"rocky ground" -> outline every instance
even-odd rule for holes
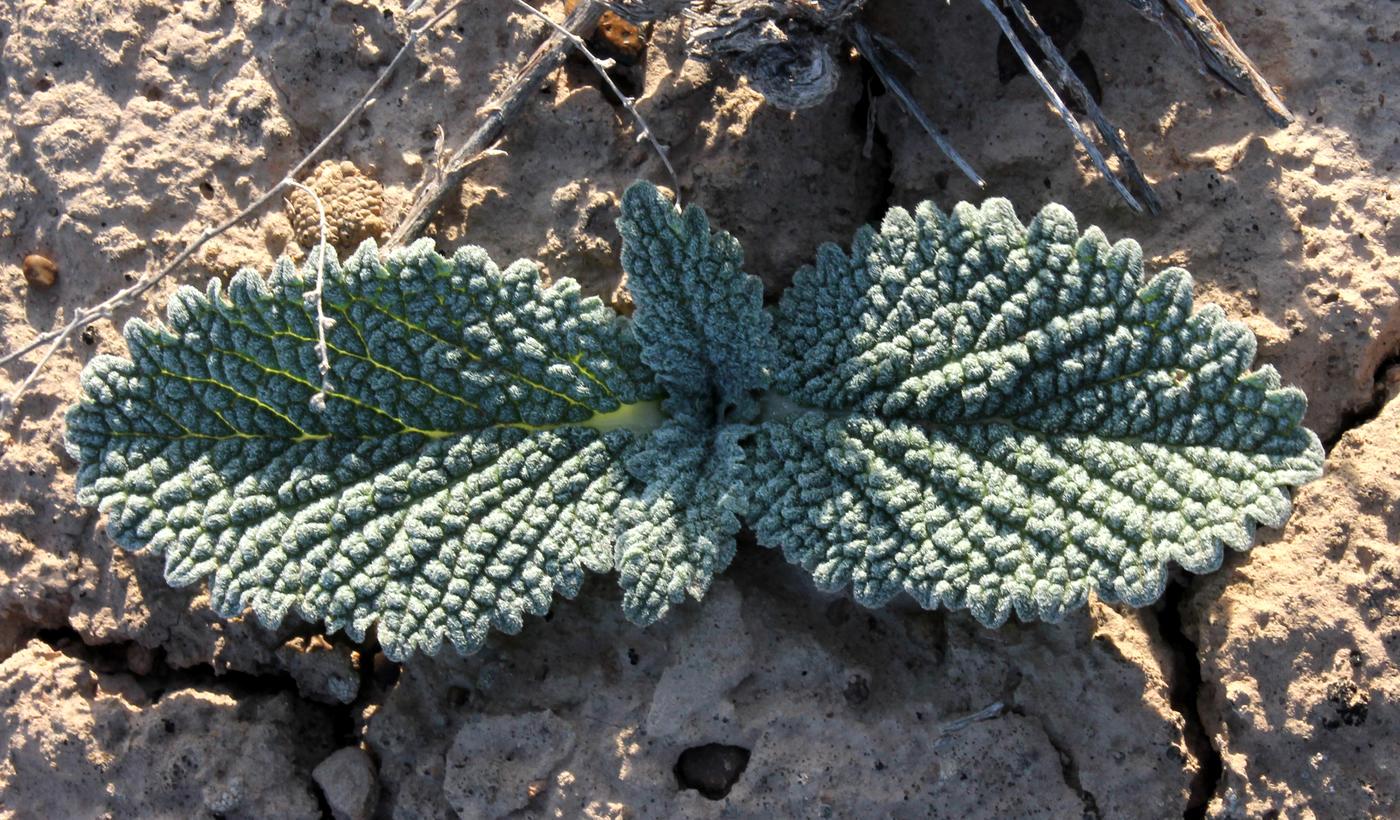
[[[1400,812],[1400,370],[1400,5],[1352,0],[1291,4],[1220,0],[1212,4],[1299,116],[1290,128],[1273,128],[1260,109],[1194,72],[1165,37],[1113,0],[1081,0],[1090,17],[1076,42],[1102,81],[1105,112],[1123,127],[1166,205],[1160,217],[1138,217],[1117,201],[1025,76],[999,78],[995,26],[972,1],[871,0],[869,25],[896,37],[923,68],[910,87],[949,138],[1024,215],[1053,198],[1111,236],[1139,238],[1154,268],[1179,263],[1194,272],[1200,301],[1216,301],[1259,336],[1260,357],[1310,394],[1309,423],[1329,447],[1326,477],[1298,491],[1290,524],[1207,578],[1180,577],[1157,607],[1142,612],[1095,604],[1062,624],[984,629],[963,613],[923,612],[906,602],[875,612],[813,589],[803,573],[750,542],[706,600],[645,631],[625,623],[607,579],[474,656],[391,664],[374,650],[296,623],[274,631],[210,615],[203,590],[167,588],[157,559],[113,549],[94,511],[76,506],[61,420],[84,362],[97,352],[121,353],[120,321],[157,314],[163,297],[90,328],[52,360],[4,433],[0,496],[0,816],[490,816],[1382,817]],[[75,5],[13,0],[0,9],[0,332],[11,348],[127,284],[277,182],[371,82],[402,41],[401,3],[107,0]],[[890,205],[980,197],[855,61],[825,105],[793,115],[773,109],[727,72],[684,60],[678,23],[649,28],[644,59],[619,71],[673,156],[686,195],[745,241],[750,269],[777,291],[823,240],[843,240]],[[582,64],[555,73],[503,144],[509,155],[485,160],[433,229],[442,244],[480,243],[501,260],[526,255],[606,296],[618,287],[617,194],[639,175],[665,182],[658,163]],[[431,162],[439,124],[452,143],[543,35],[542,23],[481,0],[425,36],[378,102],[330,150],[384,184],[384,217],[390,224]],[[163,289],[270,263],[294,237],[288,214],[275,206],[213,242]],[[28,285],[20,261],[36,252],[58,264],[57,285]]]

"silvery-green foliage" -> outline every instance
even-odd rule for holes
[[[1139,247],[1078,229],[1068,211],[1052,205],[1024,227],[1006,202],[889,212],[880,230],[861,229],[849,254],[828,244],[769,312],[732,236],[712,228],[699,208],[679,212],[652,186],[639,182],[623,198],[623,263],[637,311],[630,322],[581,294],[572,279],[544,288],[530,262],[499,270],[478,247],[440,258],[427,240],[382,257],[372,243],[323,272],[329,385],[322,385],[314,309],[305,302],[314,272],[280,261],[268,281],[251,272],[174,295],[164,327],[133,320],[125,329],[130,359],[98,355],[83,372],[81,402],[68,413],[67,447],[79,463],[79,501],[100,506],[118,543],[164,555],[167,579],[180,586],[208,578],[213,608],[228,616],[250,609],[270,625],[291,611],[358,638],[373,624],[390,657],[478,648],[491,627],[510,632],[549,608],[553,594],[574,595],[586,571],[618,570],[627,617],[645,625],[688,597],[700,598],[732,558],[741,520],[830,589],[851,585],[858,601],[875,606],[904,591],[927,607],[966,608],[987,625],[1018,617],[1055,620],[1093,594],[1142,606],[1160,596],[1170,562],[1201,573],[1218,567],[1224,547],[1248,549],[1256,524],[1281,525],[1290,510],[1289,490],[1321,474],[1322,449],[1301,423],[1306,401],[1268,366],[1252,372],[1254,337],[1212,305],[1193,313],[1190,276],[1174,268],[1145,281]]]
[[[722,231],[713,232],[702,209],[693,206],[680,213],[652,184],[641,182],[630,187],[623,198],[619,228],[623,238],[622,263],[636,307],[633,317],[634,332],[643,346],[642,357],[671,397],[704,405],[705,411],[724,415],[724,420],[751,421],[753,394],[768,387],[776,358],[771,316],[764,310],[762,281],[742,272],[743,252],[734,236]]]
[[[424,240],[383,258],[369,241],[342,268],[328,261],[324,277],[331,388],[319,410],[311,400],[320,389],[314,311],[303,300],[315,274],[281,260],[268,281],[249,270],[235,276],[224,294],[216,279],[205,294],[183,287],[170,302],[166,328],[132,320],[124,329],[131,359],[100,355],[83,371],[83,399],[68,415],[68,449],[79,461],[79,500],[107,512],[109,532],[119,544],[163,554],[168,581],[183,586],[207,577],[215,611],[230,617],[250,606],[263,622],[276,625],[289,610],[358,638],[373,623],[389,657],[436,651],[445,638],[463,653],[479,647],[489,627],[515,632],[526,614],[546,613],[552,594],[574,595],[586,570],[609,571],[616,509],[632,482],[621,459],[636,433],[597,422],[659,395],[626,323],[568,279],[543,289],[535,265],[520,262],[501,272],[479,248],[464,248],[449,261]]]
[[[629,470],[646,485],[642,495],[623,501],[616,557],[627,617],[641,625],[654,622],[688,594],[698,600],[733,557],[740,518],[749,512],[740,441],[749,435],[758,407],[755,395],[767,388],[776,357],[770,315],[763,309],[761,281],[742,272],[742,252],[737,241],[725,232],[712,232],[703,211],[693,206],[681,213],[650,184],[638,182],[624,194],[619,228],[623,237],[622,262],[636,307],[632,322],[646,361],[667,393],[664,406],[668,420],[627,459]]]
[[[1056,620],[1090,595],[1144,606],[1162,593],[1169,561],[1199,574],[1219,567],[1223,548],[1248,549],[1256,524],[1280,526],[1290,512],[1289,489],[1319,476],[1324,455],[1316,437],[1300,425],[1306,402],[1300,390],[1281,387],[1273,367],[1248,371],[1256,349],[1252,334],[1212,305],[1192,314],[1191,279],[1175,267],[1144,283],[1140,248],[1129,240],[1110,246],[1095,227],[1081,235],[1070,212],[1052,204],[1024,227],[1005,200],[990,200],[979,209],[962,203],[947,217],[929,205],[890,211],[879,230],[861,229],[849,254],[828,244],[782,296],[775,326],[781,357],[775,380],[780,415],[762,424],[748,456],[762,505],[753,521],[759,540],[807,568],[825,589],[851,585],[858,602],[877,606],[904,590],[926,607],[968,608],[983,624],[1000,625],[1013,610],[1022,619]]]
[[[618,513],[621,528],[614,554],[623,596],[624,613],[635,623],[646,625],[657,620],[688,595],[700,601],[716,574],[723,571],[733,559],[741,517],[750,512],[740,441],[752,431],[748,425],[730,424],[718,425],[693,417],[668,420],[627,457],[628,470],[645,485],[640,495],[624,498]]]

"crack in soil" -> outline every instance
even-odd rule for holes
[[[1029,712],[1015,702],[1015,695],[1025,677],[1018,668],[1013,667],[1008,670],[1007,679],[1003,682],[1001,701],[1005,706],[1005,712],[1017,715],[1035,721],[1058,756],[1062,775],[1065,784],[1075,792],[1083,806],[1082,820],[1098,820],[1102,817],[1095,795],[1084,787],[1081,781],[1077,762],[1068,748],[1060,743],[1040,716]]]
[[[1224,776],[1223,758],[1206,729],[1200,710],[1200,695],[1204,685],[1198,647],[1184,631],[1182,611],[1189,591],[1188,583],[1171,580],[1155,610],[1158,634],[1171,653],[1171,667],[1168,671],[1169,703],[1184,720],[1183,737],[1189,755],[1197,760],[1199,768],[1192,779],[1183,817],[1192,820],[1205,817],[1211,799],[1217,794]]]
[[[851,110],[851,128],[865,136],[864,154],[879,178],[879,185],[873,196],[863,224],[880,225],[887,211],[895,205],[895,174],[894,155],[886,131],[880,126],[876,112],[877,100],[886,93],[885,87],[869,64],[863,60],[859,63],[864,91]]]
[[[1081,782],[1078,765],[1069,748],[1059,742],[1041,717],[1028,712],[1020,706],[1010,704],[1006,711],[1034,721],[1039,727],[1059,759],[1062,777],[1066,785],[1076,793],[1083,807],[1082,820],[1098,820],[1102,817],[1095,795],[1086,789]]]
[[[1059,742],[1040,719],[1035,717],[1047,739],[1059,757],[1063,780],[1078,796],[1083,806],[1083,820],[1098,820],[1102,816],[1098,807],[1096,797],[1082,785],[1077,762],[1070,751]]]
[[[350,703],[329,703],[304,697],[292,675],[284,669],[253,673],[236,670],[217,670],[209,663],[174,669],[165,663],[163,647],[150,649],[154,657],[149,672],[139,672],[130,667],[128,651],[138,642],[129,641],[106,644],[87,644],[73,627],[65,627],[38,630],[36,637],[55,651],[79,659],[101,674],[126,674],[137,680],[150,696],[150,709],[168,692],[189,688],[222,688],[231,692],[241,704],[245,696],[289,694],[299,703],[313,706],[326,714],[332,728],[331,741],[334,749],[358,745],[357,715],[364,705],[366,690],[362,687],[360,696]],[[331,806],[319,785],[309,784],[319,804],[323,818],[333,818]],[[364,663],[361,668],[362,682],[371,672],[372,663]]]
[[[1383,359],[1377,366],[1373,374],[1372,395],[1365,404],[1343,415],[1335,432],[1323,441],[1324,451],[1329,455],[1346,432],[1362,426],[1378,417],[1390,396],[1386,386],[1388,373],[1393,368],[1400,367],[1400,352],[1395,352]]]
[[[150,671],[143,672],[133,669],[128,660],[128,651],[135,646],[144,646],[132,640],[95,644],[86,643],[79,632],[71,626],[40,629],[36,637],[55,651],[82,661],[101,674],[126,674],[141,682],[155,705],[171,690],[193,687],[221,687],[239,695],[274,695],[286,692],[304,701],[293,678],[287,671],[251,672],[230,669],[221,671],[206,663],[185,667],[171,667],[165,663],[163,647],[148,648],[152,657]]]

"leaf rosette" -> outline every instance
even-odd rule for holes
[[[858,602],[876,606],[905,591],[926,607],[966,608],[989,626],[1009,618],[1056,620],[1094,595],[1141,606],[1160,596],[1171,562],[1197,573],[1218,568],[1225,548],[1248,549],[1256,525],[1280,526],[1290,511],[1289,490],[1321,474],[1322,447],[1301,422],[1307,402],[1268,366],[1252,371],[1254,337],[1212,305],[1193,312],[1190,276],[1175,267],[1145,281],[1139,246],[1084,231],[1057,205],[1022,226],[1007,202],[890,211],[879,230],[862,228],[849,252],[827,244],[770,311],[734,237],[713,229],[698,207],[679,212],[655,187],[638,182],[622,198],[623,265],[637,311],[625,320],[566,278],[546,288],[532,262],[497,268],[479,247],[440,257],[427,239],[384,255],[369,241],[343,265],[328,261],[322,271],[328,373],[322,382],[315,307],[305,301],[316,271],[280,261],[268,280],[244,270],[228,286],[178,290],[162,326],[133,320],[124,329],[130,357],[97,356],[82,373],[82,399],[68,414],[67,448],[79,462],[79,501],[100,506],[117,543],[162,554],[168,581],[181,586],[207,578],[214,610],[231,617],[250,608],[270,626],[290,612],[361,639],[372,625],[390,658],[478,648],[492,628],[510,633],[549,609],[554,594],[575,595],[586,573],[617,570],[626,616],[649,625],[687,597],[699,599],[732,559],[742,522],[830,589],[850,586]]]

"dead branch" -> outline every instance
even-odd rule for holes
[[[1294,121],[1294,116],[1281,98],[1203,0],[1124,0],[1144,17],[1159,26],[1175,41],[1196,58],[1198,70],[1219,80],[1236,92],[1252,97],[1267,111],[1272,121],[1281,128]]]
[[[442,164],[438,173],[424,179],[415,190],[412,205],[388,240],[390,246],[405,244],[410,238],[420,235],[446,199],[459,189],[472,165],[493,150],[492,146],[503,136],[507,124],[518,115],[545,79],[564,62],[569,45],[578,50],[598,72],[608,87],[638,124],[639,138],[648,140],[668,171],[678,196],[680,187],[677,176],[664,148],[636,107],[634,100],[621,92],[607,72],[612,64],[593,55],[580,35],[592,32],[607,7],[602,3],[591,0],[579,3],[561,25],[522,0],[510,0],[525,11],[543,20],[553,31],[536,50],[512,82],[494,99],[485,106],[486,118],[456,151]]]
[[[505,125],[523,109],[527,100],[549,75],[561,65],[566,57],[567,37],[556,30],[538,47],[515,78],[500,95],[485,106],[487,117],[442,166],[442,172],[422,181],[413,194],[413,204],[388,239],[388,246],[402,245],[410,238],[422,234],[428,223],[441,207],[445,199],[459,188],[472,164],[498,141],[504,132]],[[570,32],[592,32],[605,9],[597,3],[589,0],[579,4],[562,25]]]
[[[816,3],[799,0],[716,0],[694,3],[687,12],[687,53],[696,60],[720,63],[747,80],[748,86],[762,95],[768,103],[784,111],[796,111],[820,105],[834,93],[838,85],[840,65],[834,54],[867,0],[822,0]]]
[[[413,193],[413,203],[387,241],[388,246],[403,245],[410,238],[422,234],[428,223],[441,207],[445,199],[459,188],[472,164],[498,141],[504,132],[505,125],[521,111],[532,94],[543,82],[545,78],[562,64],[566,56],[567,37],[554,30],[535,51],[515,78],[500,95],[485,106],[487,117],[442,166],[442,172],[424,179]],[[562,25],[571,32],[592,32],[605,9],[597,3],[589,0],[579,4]]]
[[[853,26],[852,33],[857,49],[886,87],[890,90],[907,113],[916,120],[945,156],[949,159],[979,188],[985,188],[985,180],[963,158],[931,121],[904,85],[886,67],[878,52],[880,48],[871,32],[863,23],[857,23]],[[899,51],[892,51],[899,59],[903,60],[908,56]]]
[[[962,731],[975,723],[999,717],[1006,709],[1005,705],[998,700],[977,711],[944,723],[937,727],[936,739],[932,745],[933,749],[939,749],[948,745],[952,740],[952,735]]]
[[[1113,186],[1133,210],[1142,214],[1144,207],[1111,170],[1098,148],[1083,130],[1073,115],[1024,46],[1009,20],[1001,10],[996,0],[981,0],[983,6],[994,18],[1026,68],[1055,108],[1061,119],[1084,148],[1100,172]]]
[[[1051,38],[1041,27],[1021,0],[1007,0],[1007,4],[1051,64],[1061,88],[1067,91],[1087,113],[1101,137],[1117,157],[1128,180],[1141,197],[1148,212],[1155,215],[1160,212],[1161,203],[1152,187],[1139,168],[1116,126],[1109,120]]]
[[[616,84],[608,72],[615,63],[610,59],[606,60],[599,58],[592,53],[583,39],[554,21],[542,12],[522,0],[511,0],[526,11],[542,20],[557,32],[567,37],[572,45],[587,59],[613,94],[638,124],[639,131],[637,140],[647,139],[669,173],[678,206],[680,202],[680,185],[676,172],[669,159],[666,148],[658,142],[654,133],[635,105],[635,99],[624,94]]]

